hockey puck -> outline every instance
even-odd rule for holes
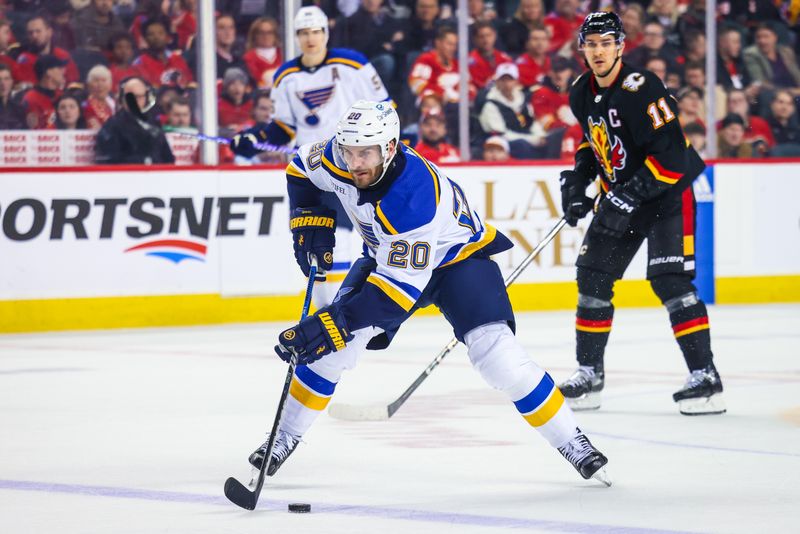
[[[307,503],[292,503],[288,505],[288,511],[294,513],[310,513],[311,509],[311,505]]]

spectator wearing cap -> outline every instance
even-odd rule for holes
[[[723,158],[753,158],[753,147],[744,140],[745,126],[744,120],[739,114],[729,113],[722,121],[718,139],[718,157]]]
[[[483,159],[486,161],[500,162],[509,160],[510,156],[510,149],[508,141],[504,138],[498,135],[493,135],[486,139],[483,144]]]
[[[426,115],[430,110],[434,109],[443,110],[443,101],[441,97],[432,91],[422,93],[424,94],[420,97],[418,109],[419,117]],[[409,121],[401,132],[401,138],[406,145],[415,146],[419,138],[419,122]]]
[[[551,69],[551,58],[548,51],[550,47],[550,39],[546,29],[543,27],[538,27],[531,30],[528,37],[525,48],[525,52],[518,57],[516,61],[522,86],[527,89],[543,82],[547,72]]]
[[[497,32],[491,22],[484,21],[473,24],[472,33],[475,48],[469,53],[468,60],[470,79],[477,89],[484,89],[493,78],[498,65],[506,63],[512,63],[513,59],[508,55],[496,49]]]
[[[430,161],[436,164],[460,162],[460,153],[456,147],[446,142],[447,130],[446,120],[441,108],[433,108],[420,117],[419,130],[420,139],[414,148],[418,153]]]
[[[577,122],[569,105],[569,89],[572,83],[575,69],[573,63],[568,59],[557,56],[552,59],[551,67],[542,83],[533,87],[531,100],[537,119],[547,132],[570,127]]]
[[[271,89],[273,84],[273,76],[283,62],[282,50],[279,45],[278,34],[278,24],[275,19],[268,17],[260,17],[253,22],[249,29],[246,44],[246,51],[243,58],[249,73],[259,89]]]
[[[114,0],[93,0],[90,4],[78,12],[72,22],[77,41],[77,46],[98,51],[106,51],[110,46],[112,36],[125,31],[125,27],[117,15],[113,13]]]
[[[776,89],[788,89],[794,97],[800,96],[800,68],[794,51],[789,46],[778,44],[778,36],[775,29],[767,23],[762,23],[757,28],[755,34],[755,44],[746,48],[743,53],[744,62],[749,76],[764,89],[772,91]]]
[[[772,131],[776,144],[770,155],[777,157],[795,157],[800,156],[800,125],[797,118],[795,101],[791,93],[787,90],[778,90],[773,100],[770,104],[770,112],[766,119]]]
[[[194,78],[187,64],[179,52],[167,48],[170,41],[168,30],[168,24],[163,18],[153,18],[143,23],[141,29],[148,46],[146,50],[138,57],[132,63],[136,70],[138,75],[155,88],[165,85],[174,85],[182,87],[186,87],[194,82]]]
[[[102,65],[96,65],[87,73],[87,79],[88,95],[82,106],[83,112],[87,127],[92,130],[99,130],[106,121],[114,114],[116,106],[114,99],[111,95],[112,89],[112,75],[110,70],[106,67]]]
[[[37,74],[34,68],[40,55],[50,55],[64,61],[65,69],[65,84],[79,83],[79,72],[69,53],[65,50],[52,45],[53,30],[50,23],[44,16],[36,15],[27,22],[26,27],[28,43],[25,49],[18,55],[17,60],[16,80],[19,85],[29,87],[37,83]]]
[[[222,93],[218,100],[219,127],[236,132],[249,127],[253,124],[251,117],[253,101],[248,92],[249,79],[243,68],[231,67],[224,73]]]
[[[505,49],[509,54],[516,55],[521,54],[525,49],[530,31],[536,28],[544,27],[545,9],[543,0],[520,0],[517,10],[511,19],[505,26],[502,31],[503,41],[505,45]]]
[[[229,68],[236,67],[246,71],[247,68],[240,54],[236,49],[236,25],[232,16],[226,14],[222,14],[217,17],[215,21],[216,49],[216,77],[218,81],[221,81],[225,73]],[[196,77],[197,74],[197,53],[196,46],[197,40],[193,39],[191,45],[184,56],[191,70]]]
[[[109,53],[111,59],[109,67],[112,74],[112,91],[117,92],[121,81],[127,78],[137,75],[138,70],[132,63],[134,59],[134,39],[129,33],[118,33],[111,37]]]
[[[744,118],[745,128],[744,141],[752,144],[758,154],[764,155],[772,149],[776,143],[775,142],[774,136],[769,124],[765,119],[755,115],[750,114],[750,106],[745,91],[741,89],[732,89],[728,91],[726,98],[726,114],[734,113]],[[717,130],[721,129],[721,120],[717,125]]]
[[[580,4],[579,0],[556,0],[554,10],[545,17],[544,24],[551,36],[551,45],[550,52],[555,53],[571,41],[575,39],[576,34],[583,22],[585,16],[579,12]]]
[[[175,159],[165,136],[153,115],[155,100],[152,89],[141,78],[133,78],[124,82],[121,88],[122,100],[119,110],[102,127],[97,135],[95,150],[95,161],[99,164],[135,164],[174,163]],[[139,115],[128,107],[128,93],[139,108]]]
[[[44,54],[37,57],[34,69],[38,83],[24,95],[22,102],[26,116],[26,123],[30,129],[43,129],[52,128],[55,123],[55,100],[60,96],[64,86],[65,76],[65,70],[67,66],[67,61],[54,55]]]
[[[0,62],[0,130],[10,130],[27,129],[25,117],[25,110],[21,105],[13,101],[12,96],[14,81],[12,72],[8,65]]]
[[[82,113],[80,100],[75,95],[67,93],[60,96],[55,102],[56,116],[55,123],[53,127],[60,130],[65,130],[86,129],[86,122]]]
[[[486,102],[481,111],[479,118],[482,129],[487,133],[500,136],[508,141],[511,156],[516,159],[531,159],[544,156],[544,145],[546,136],[543,126],[534,120],[533,108],[530,103],[530,93],[522,88],[519,82],[519,75],[517,67],[514,63],[504,63],[497,67],[494,86],[488,92]]]

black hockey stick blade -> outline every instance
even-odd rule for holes
[[[224,492],[226,497],[232,502],[238,506],[247,510],[254,510],[256,506],[258,496],[256,492],[252,492],[235,478],[233,477],[228,477],[224,486]]]

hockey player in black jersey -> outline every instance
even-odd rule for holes
[[[685,415],[725,413],[721,381],[713,362],[707,311],[694,286],[695,264],[694,252],[695,200],[691,185],[706,165],[687,141],[679,124],[677,104],[655,74],[623,64],[624,34],[620,18],[610,11],[588,14],[579,31],[579,42],[589,71],[578,78],[570,91],[570,107],[584,131],[584,140],[576,153],[574,170],[561,172],[562,207],[568,224],[573,226],[595,206],[595,213],[582,244],[576,264],[579,295],[576,324],[578,370],[559,387],[574,409],[599,409],[604,380],[603,357],[613,318],[613,288],[644,241],[648,243],[647,279],[668,311],[674,334],[691,373],[683,388],[672,396]],[[597,203],[585,195],[586,188],[599,174],[601,195]]]

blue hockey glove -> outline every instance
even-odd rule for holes
[[[586,184],[586,180],[580,173],[570,170],[560,172],[560,177],[562,210],[567,224],[572,227],[576,226],[577,221],[585,217],[593,207],[594,202],[592,198],[585,195]]]
[[[615,237],[621,237],[628,228],[633,214],[640,205],[640,200],[622,189],[617,191],[609,191],[601,203],[593,221],[591,228],[598,233],[608,235]]]
[[[295,326],[282,332],[279,336],[279,344],[275,346],[275,350],[279,357],[288,363],[293,355],[297,356],[297,365],[307,365],[330,353],[344,349],[346,345],[354,336],[350,333],[341,310],[337,307],[323,307],[313,315],[302,320]]]
[[[336,211],[322,206],[305,208],[295,208],[290,221],[290,228],[292,232],[295,258],[303,273],[307,277],[310,269],[309,256],[314,255],[317,260],[317,265],[321,271],[329,271],[333,264],[333,249],[335,245]]]

